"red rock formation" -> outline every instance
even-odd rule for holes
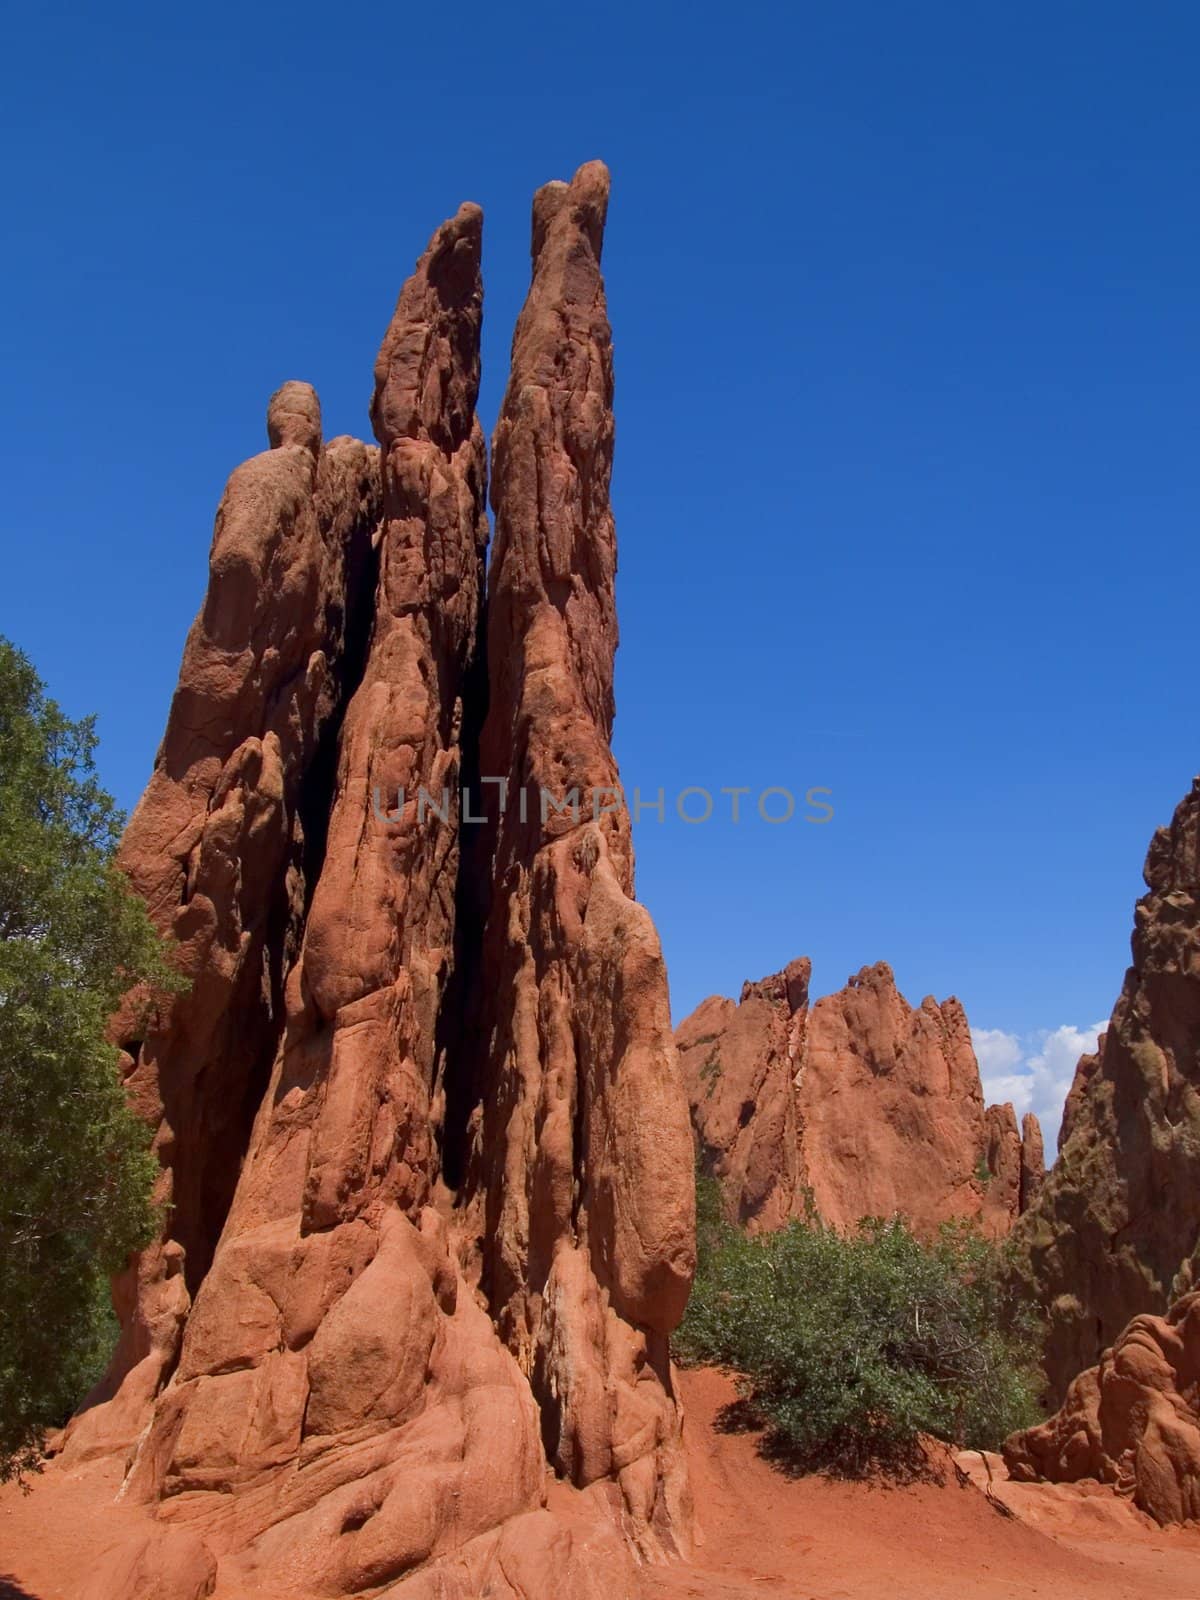
[[[1020,1211],[1021,1182],[1024,1154],[1022,1137],[1019,1131],[1013,1106],[1009,1103],[987,1107],[984,1118],[985,1138],[984,1165],[989,1176],[983,1187],[983,1216],[985,1229],[995,1236],[1002,1236],[1010,1231]],[[977,1167],[977,1173],[982,1182],[983,1168]]]
[[[1022,1214],[1032,1206],[1040,1194],[1046,1178],[1043,1137],[1039,1121],[1033,1113],[1026,1113],[1022,1120],[1019,1201],[1018,1211]]]
[[[908,1007],[885,963],[863,969],[841,992],[808,1003],[809,964],[806,959],[759,983],[745,985],[739,1004],[716,997],[706,1000],[678,1029],[677,1040],[703,1164],[722,1180],[727,1202],[740,1221],[754,1228],[771,1228],[804,1213],[809,1195],[821,1216],[837,1227],[848,1227],[865,1215],[903,1214],[925,1233],[954,1218],[976,1219],[994,1237],[1007,1233],[1018,1212],[1023,1147],[1011,1106],[986,1110],[966,1018],[957,1000]]]
[[[720,1179],[727,1202],[739,1221],[755,1228],[773,1229],[803,1211],[808,1169],[802,1146],[802,1120],[795,1084],[808,1020],[809,961],[802,957],[776,976],[743,986],[740,1003],[716,995],[705,1000],[678,1028],[676,1040],[703,1167]]]
[[[339,1594],[389,1582],[540,1505],[542,1470],[536,1412],[515,1366],[457,1277],[444,1224],[425,1206],[435,1174],[431,1107],[438,1000],[453,958],[457,799],[463,690],[476,646],[484,542],[484,442],[473,410],[478,378],[480,212],[467,206],[439,231],[403,292],[377,365],[373,414],[383,452],[383,525],[371,652],[345,717],[323,869],[286,990],[286,1026],[221,1241],[187,1323],[179,1365],[133,1461],[126,1493],[202,1521],[248,1582],[286,1551],[323,1588]],[[418,815],[420,787],[453,795],[447,823]],[[371,798],[407,795],[391,824],[380,824]],[[497,1476],[485,1464],[498,1455],[507,1469]]]
[[[654,924],[633,898],[631,833],[612,754],[615,539],[608,494],[613,440],[611,340],[599,262],[608,195],[608,172],[597,162],[538,192],[534,206],[532,283],[513,340],[512,370],[494,441],[495,540],[489,575],[488,656],[491,697],[482,739],[481,773],[497,780],[486,841],[492,890],[483,943],[486,1059],[471,1133],[470,1184],[480,1215],[483,1281],[499,1329],[533,1384],[550,1460],[578,1486],[615,1477],[640,1540],[670,1543],[686,1532],[687,1512],[667,1341],[686,1304],[693,1268],[692,1149],[671,1032],[666,975]]]
[[[123,1330],[113,1370],[95,1398],[119,1400],[81,1418],[73,1445],[79,1453],[131,1443],[144,1423],[144,1407],[173,1367],[190,1299],[208,1268],[282,1028],[284,977],[298,943],[320,849],[328,791],[327,763],[362,630],[354,596],[369,576],[371,540],[379,512],[377,451],[343,437],[322,448],[318,399],[308,384],[288,383],[272,397],[268,410],[269,448],[232,474],[217,513],[206,601],[190,632],[164,738],[150,783],[126,830],[118,860],[163,932],[174,935],[187,990],[149,1019],[133,1000],[114,1024],[131,1095],[155,1133],[168,1231],[116,1285]]]
[[[1010,1436],[1004,1446],[1004,1458],[1012,1476],[1020,1481],[1043,1479],[1061,1483],[1091,1478],[1113,1486],[1161,1524],[1200,1518],[1200,1292],[1193,1292],[1176,1303],[1164,1317],[1143,1314],[1134,1318],[1096,1367],[1089,1368],[1070,1383],[1061,1409],[1041,1425]]]
[[[1023,1218],[1016,1236],[1050,1314],[1045,1363],[1052,1394],[1061,1398],[1071,1378],[1096,1362],[1129,1321],[1143,1312],[1159,1314],[1194,1282],[1192,1257],[1200,1237],[1200,778],[1175,811],[1173,822],[1155,834],[1145,864],[1146,895],[1137,903],[1130,970],[1097,1053],[1082,1057],[1068,1101],[1059,1155],[1037,1201]]]
[[[691,1150],[658,938],[634,899],[628,817],[540,816],[538,787],[617,790],[611,747],[615,538],[608,497],[613,432],[611,348],[598,262],[609,179],[597,163],[535,199],[533,284],[514,339],[513,373],[497,433],[489,688],[483,657],[486,455],[478,419],[481,212],[467,205],[437,232],[401,295],[376,365],[372,418],[382,454],[343,440],[320,456],[314,396],[292,385],[271,403],[272,451],[235,475],[217,527],[209,599],[189,647],[160,767],[131,826],[124,854],[161,923],[183,932],[192,987],[147,1037],[133,1071],[178,1205],[170,1237],[147,1254],[122,1306],[127,1357],[69,1437],[68,1460],[128,1451],[122,1501],[151,1513],[153,1534],[117,1545],[95,1582],[190,1600],[216,1570],[221,1591],[338,1594],[402,1592],[407,1600],[532,1600],[629,1592],[632,1542],[649,1554],[686,1544],[689,1509],[667,1340],[685,1305],[693,1263]],[[472,835],[464,785],[506,775],[514,804]],[[378,519],[373,620],[348,628]],[[547,1510],[547,1459],[574,1487]]]

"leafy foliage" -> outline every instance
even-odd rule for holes
[[[150,1197],[156,1169],[145,1129],[130,1111],[120,1082],[116,1049],[105,1040],[105,1024],[125,991],[142,982],[150,993],[179,987],[146,912],[112,862],[123,818],[94,775],[94,721],[70,721],[50,699],[25,655],[0,638],[0,1480],[35,1466],[45,1428],[65,1419],[103,1360],[109,1330],[106,1276],[152,1235],[156,1221]]]
[[[1036,1314],[1015,1283],[1006,1251],[964,1224],[946,1226],[932,1243],[922,1243],[901,1220],[864,1219],[853,1232],[841,1233],[821,1222],[814,1212],[773,1234],[748,1236],[724,1220],[716,1182],[701,1177],[698,1184],[698,1271],[689,1308],[676,1342],[682,1359],[723,1364],[739,1373],[742,1392],[768,1428],[768,1442],[798,1465],[856,1472],[876,1463],[897,1468],[914,1459],[919,1433],[930,1433],[961,1446],[991,1446],[1036,1417]]]

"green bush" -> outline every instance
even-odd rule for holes
[[[104,1037],[107,1021],[124,991],[137,982],[162,990],[179,987],[143,906],[112,863],[122,818],[95,778],[92,721],[72,722],[48,699],[28,659],[0,638],[0,1480],[35,1466],[45,1428],[63,1422],[102,1367],[113,1335],[106,1276],[152,1235],[156,1220],[149,1196],[157,1169],[146,1130],[127,1107],[115,1049]]]
[[[899,1468],[916,1460],[918,1435],[927,1432],[959,1446],[995,1447],[1011,1431],[1035,1420],[1037,1316],[1014,1285],[1006,1252],[965,1225],[948,1225],[931,1244],[922,1243],[901,1220],[864,1219],[853,1232],[840,1233],[810,1214],[775,1233],[749,1237],[723,1219],[716,1182],[702,1178],[698,1185],[699,1271],[676,1346],[682,1360],[722,1364],[739,1373],[739,1389],[766,1428],[768,1445],[801,1467],[854,1471],[878,1464]]]

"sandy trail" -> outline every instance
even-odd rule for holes
[[[693,1564],[653,1570],[646,1585],[653,1600],[742,1600],[769,1595],[775,1600],[1026,1600],[1032,1596],[1069,1600],[1200,1600],[1200,1530],[1161,1530],[1105,1490],[1012,1486],[1001,1491],[1018,1514],[1008,1518],[991,1505],[974,1482],[890,1487],[787,1477],[760,1457],[755,1435],[720,1431],[718,1414],[736,1394],[728,1376],[708,1369],[682,1372],[686,1438],[701,1542]]]

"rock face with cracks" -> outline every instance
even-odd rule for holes
[[[1091,1478],[1111,1485],[1162,1525],[1200,1518],[1200,1292],[1192,1292],[1176,1303],[1165,1316],[1143,1315],[1134,1318],[1099,1363],[1071,1381],[1061,1409],[1043,1424],[1010,1436],[1003,1448],[1010,1475],[1021,1481],[1043,1479],[1061,1483]]]
[[[402,1594],[409,1600],[632,1594],[635,1562],[687,1546],[689,1505],[667,1338],[683,1312],[694,1262],[691,1148],[658,937],[632,893],[632,850],[612,753],[615,537],[608,496],[613,437],[611,344],[599,266],[609,176],[595,163],[535,198],[532,287],[513,342],[513,370],[495,441],[495,540],[485,601],[487,462],[478,418],[481,212],[467,205],[438,230],[402,292],[377,360],[371,415],[380,450],[345,439],[321,449],[316,395],[291,384],[271,400],[271,450],[235,473],[219,513],[206,604],[189,640],[163,752],[124,842],[122,860],[162,927],[177,933],[191,988],[135,1035],[136,996],[116,1023],[136,1099],[157,1132],[167,1231],[119,1285],[123,1343],[109,1376],[66,1435],[67,1464],[118,1451],[126,1465],[121,1499],[148,1512],[146,1539],[114,1549],[95,1582],[137,1583],[165,1600],[227,1587],[240,1594]],[[541,790],[587,789],[583,810],[541,813]]]
[[[555,1467],[579,1486],[616,1477],[634,1526],[671,1542],[688,1520],[667,1338],[684,1311],[694,1265],[691,1143],[672,1039],[665,967],[651,918],[632,898],[632,845],[611,748],[616,546],[608,494],[613,442],[611,339],[599,266],[609,175],[595,163],[537,193],[534,207],[532,284],[514,334],[511,375],[494,440],[492,495],[497,527],[489,574],[488,656],[490,699],[481,745],[482,772],[494,780],[492,814],[484,840],[491,893],[483,935],[483,1093],[471,1114],[469,1184],[479,1213],[483,1282],[501,1333],[530,1378],[541,1409],[547,1452]]]
[[[1068,1100],[1057,1161],[1016,1236],[1050,1316],[1044,1365],[1052,1394],[1061,1399],[1074,1376],[1096,1363],[1130,1320],[1145,1313],[1159,1315],[1196,1282],[1195,1256],[1200,1235],[1200,783],[1198,778],[1177,808],[1170,826],[1157,830],[1143,869],[1148,892],[1136,904],[1131,966],[1098,1051],[1081,1058]]]
[[[825,1222],[846,1229],[865,1216],[902,1215],[926,1235],[946,1221],[970,1218],[994,1238],[1007,1234],[1020,1211],[1023,1169],[1032,1185],[1041,1141],[1035,1118],[1027,1118],[1023,1140],[1011,1105],[986,1108],[965,1012],[955,999],[909,1007],[885,963],[864,969],[839,992],[809,1003],[810,962],[801,958],[773,977],[744,985],[739,1003],[716,996],[704,1001],[676,1033],[702,1167],[720,1180],[729,1214],[753,1229],[771,1229],[805,1213],[810,1201]]]

